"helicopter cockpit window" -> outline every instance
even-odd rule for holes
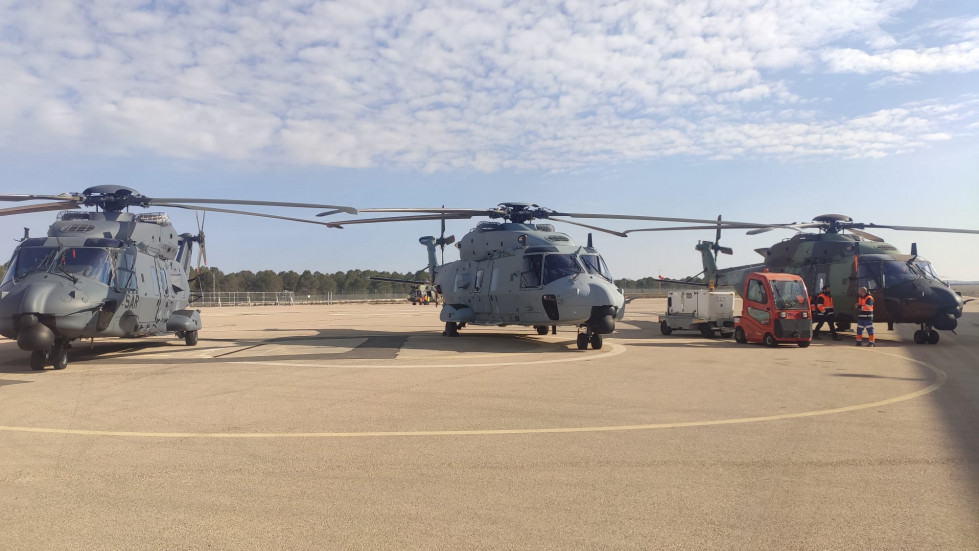
[[[914,261],[914,266],[927,278],[941,280],[937,273],[930,262],[922,260]]]
[[[881,262],[861,262],[858,267],[857,274],[857,286],[867,287],[870,291],[881,287]]]
[[[572,254],[547,254],[544,259],[544,273],[543,284],[546,285],[556,280],[581,273],[581,267]]]
[[[541,285],[542,260],[542,255],[538,254],[528,254],[523,257],[523,262],[521,276],[521,288],[535,288]]]
[[[56,260],[56,269],[73,276],[93,279],[107,285],[111,282],[112,273],[109,253],[103,248],[65,248]]]
[[[917,273],[904,261],[887,261],[881,263],[882,265],[884,278],[883,279],[884,286],[893,286],[908,281],[912,281],[922,276]]]
[[[600,255],[592,254],[585,254],[580,256],[581,259],[588,273],[599,275],[611,282],[613,279],[609,270],[603,259]]]
[[[46,270],[50,265],[52,259],[57,254],[57,249],[53,247],[22,247],[14,253],[7,271],[3,279],[2,285],[13,279],[19,279],[33,272]]]
[[[135,276],[134,265],[135,260],[132,252],[126,251],[118,255],[117,260],[117,275],[116,284],[118,289],[137,289],[137,280]]]
[[[774,299],[777,308],[789,310],[805,310],[809,308],[806,302],[807,291],[802,283],[798,281],[781,281],[777,280],[771,282],[771,286]]]

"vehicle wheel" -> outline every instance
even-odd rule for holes
[[[914,332],[913,339],[915,343],[920,344],[924,344],[927,342],[928,332],[919,329]]]
[[[771,333],[766,333],[763,341],[766,346],[771,347],[778,347],[778,342]]]
[[[451,337],[457,337],[459,333],[458,332],[458,325],[454,322],[446,322],[445,329],[445,335]]]
[[[32,370],[37,371],[43,370],[47,361],[47,354],[43,351],[33,351],[31,354],[30,366]]]
[[[801,348],[805,348],[809,346],[810,345],[810,341],[799,341],[798,343],[797,341],[797,346]]]
[[[734,332],[734,337],[736,342],[742,344],[747,344],[746,336],[744,331],[741,327],[737,327]]]
[[[940,338],[938,331],[932,330],[927,333],[927,344],[936,344],[939,342]]]
[[[591,345],[594,350],[598,350],[602,348],[603,344],[603,339],[602,334],[594,333],[591,338]]]
[[[55,370],[62,370],[66,368],[68,364],[68,356],[67,349],[62,347],[57,347],[51,351],[51,361]]]
[[[660,328],[661,334],[669,336],[673,331],[673,330],[665,321],[661,321],[663,322],[660,322]]]
[[[547,335],[549,330],[550,329],[546,326],[542,325],[535,326],[538,335]]]
[[[588,335],[584,333],[580,333],[577,335],[577,339],[576,343],[579,350],[583,350],[587,349],[588,343]]]
[[[184,338],[186,346],[194,346],[198,344],[199,337],[197,329],[192,331],[187,331]]]
[[[839,322],[841,323],[837,323],[837,331],[850,331],[852,325],[848,322]]]
[[[713,329],[711,325],[707,323],[702,323],[704,324],[700,324],[699,329],[703,337],[708,338],[713,338]]]

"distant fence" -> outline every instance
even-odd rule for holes
[[[254,306],[292,305],[301,304],[324,304],[328,305],[342,303],[367,302],[395,302],[407,300],[407,293],[401,292],[367,292],[337,291],[324,294],[310,295],[285,291],[281,292],[207,292],[192,302],[194,306],[203,307]]]
[[[347,303],[366,302],[387,303],[394,302],[407,302],[408,293],[400,292],[367,292],[337,291],[325,294],[309,295],[284,291],[281,292],[207,292],[193,302],[193,306],[204,307],[262,306],[291,305],[327,305]],[[665,297],[667,290],[645,289],[623,289],[625,296],[629,298],[656,298]]]

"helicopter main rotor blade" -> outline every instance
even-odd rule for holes
[[[873,228],[890,229],[902,231],[913,231],[936,232],[954,233],[979,234],[979,230],[955,228],[922,227],[912,226],[906,226],[884,225],[869,223],[864,224],[856,224],[844,226],[844,228],[853,231],[852,227],[867,228]]]
[[[628,237],[626,233],[595,226],[572,221],[559,218],[548,217],[549,221],[550,220],[587,228],[621,237]]]
[[[13,215],[48,211],[57,210],[76,209],[81,208],[77,202],[70,201],[65,202],[51,203],[46,203],[1,209],[0,210],[0,216]]]
[[[885,241],[881,238],[872,234],[853,228],[847,228],[847,230],[854,234],[859,236],[867,240],[875,242],[881,242]]]
[[[207,207],[177,204],[163,203],[155,203],[156,206],[160,206],[208,212],[219,212],[233,214],[244,215],[285,220],[326,226],[332,228],[339,228],[340,226],[335,223],[321,222],[313,220],[252,212],[212,207]]]
[[[429,214],[431,215],[409,216],[387,217],[378,218],[354,219],[324,223],[332,227],[340,227],[352,224],[363,224],[389,222],[427,221],[430,220],[455,219],[468,219],[473,217],[469,215],[453,215]]]
[[[598,219],[631,220],[655,221],[679,223],[700,224],[710,224],[710,228],[714,229],[718,227],[719,222],[717,220],[703,219],[696,219],[669,217],[663,217],[628,215],[606,214],[580,213],[575,213],[553,212],[548,216],[562,216],[576,218],[593,218]],[[746,222],[724,221],[719,223],[724,228],[761,227],[763,224]]]
[[[334,213],[341,212],[357,215],[359,210],[354,207],[309,203],[267,201],[242,200],[234,199],[205,199],[183,198],[151,198],[148,202],[149,205],[172,206],[179,204],[193,205],[194,204],[218,204],[286,207],[303,208],[332,209]]]
[[[427,285],[431,282],[427,281],[419,281],[402,279],[371,276],[367,279],[378,281],[384,281],[388,282],[405,284],[414,285]]]
[[[651,228],[643,228],[626,230],[624,233],[643,232],[670,231],[703,230],[717,230],[717,224],[715,220],[715,223],[711,225],[676,226]],[[767,225],[759,225],[742,224],[726,228],[729,229],[762,228],[769,228],[761,231],[767,231],[771,228]],[[727,222],[722,223],[727,225]]]
[[[376,213],[437,214],[458,215],[461,217],[466,217],[502,215],[503,211],[492,209],[439,208],[374,208],[358,209],[358,213]],[[316,216],[323,216],[328,213],[321,213]]]
[[[22,194],[0,194],[0,201],[8,201],[15,202],[35,200],[69,201],[74,201],[81,202],[84,198],[75,194],[64,193],[57,195],[44,195]]]

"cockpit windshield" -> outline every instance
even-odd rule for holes
[[[549,254],[544,257],[543,285],[546,285],[553,281],[581,273],[581,267],[575,259],[574,255],[568,254]]]
[[[884,287],[892,287],[924,277],[934,277],[918,270],[917,262],[914,270],[909,263],[901,260],[888,260],[886,261],[878,261],[860,262],[858,269],[858,284],[872,290]],[[929,270],[931,265],[923,260],[922,264],[929,264]]]
[[[809,308],[807,304],[807,293],[803,284],[799,281],[794,281],[772,280],[771,286],[775,304],[778,309],[791,310],[805,310]]]
[[[609,270],[602,257],[596,254],[583,254],[580,257],[588,273],[599,275],[611,282],[613,279]]]
[[[45,271],[50,267],[51,261],[56,255],[58,249],[54,247],[22,247],[15,252],[2,282],[4,284],[11,280],[18,279],[36,271]]]
[[[110,285],[112,272],[110,256],[107,251],[101,248],[66,248],[61,251],[55,263],[55,267],[58,271],[74,277],[83,277],[93,279],[107,285]]]
[[[937,273],[930,262],[923,260],[918,260],[913,262],[916,269],[922,273],[924,277],[937,280],[941,280]]]

